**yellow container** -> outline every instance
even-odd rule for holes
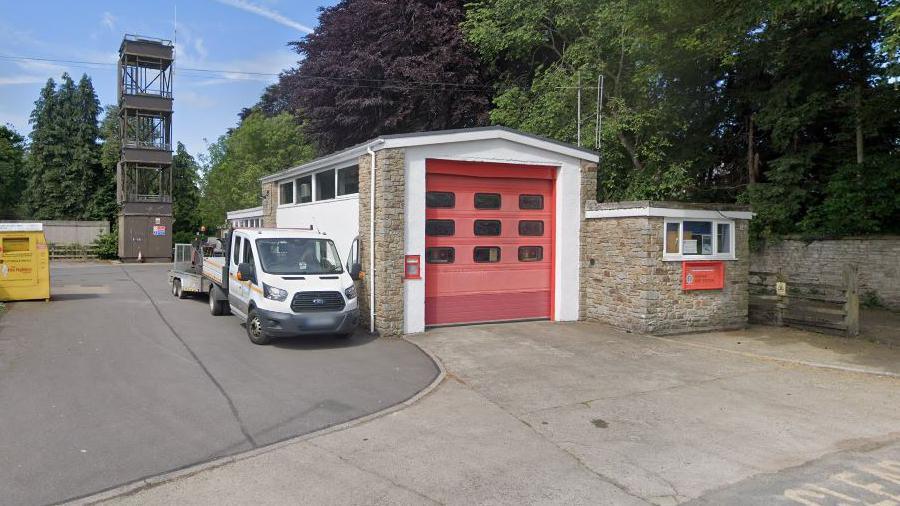
[[[33,300],[50,300],[50,291],[49,253],[41,223],[0,223],[0,301]]]

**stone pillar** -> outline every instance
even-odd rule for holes
[[[579,242],[580,252],[580,280],[579,319],[585,319],[588,301],[586,292],[591,258],[590,253],[594,244],[590,239],[592,235],[585,214],[588,209],[592,209],[597,204],[597,163],[581,161],[581,173],[580,198],[581,203],[580,212],[580,221],[581,221]]]
[[[273,228],[277,226],[276,221],[276,212],[278,199],[277,186],[276,182],[264,182],[262,185],[262,211],[263,215],[262,220],[262,226],[266,228]]]
[[[397,336],[403,334],[403,277],[405,246],[404,240],[405,222],[405,159],[403,149],[384,149],[376,152],[375,204],[375,322],[376,332],[382,336]],[[359,285],[359,300],[361,312],[361,320],[365,326],[369,326],[369,283],[373,275],[369,271],[370,262],[369,253],[370,224],[369,219],[372,182],[370,180],[370,157],[367,153],[359,158],[359,230],[360,262],[365,275]]]

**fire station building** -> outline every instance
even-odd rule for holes
[[[263,227],[314,228],[330,236],[347,264],[360,263],[364,273],[359,292],[363,320],[382,336],[421,332],[428,326],[533,319],[562,321],[599,320],[639,332],[668,333],[702,329],[739,327],[746,324],[748,263],[747,226],[752,213],[738,206],[647,202],[597,203],[596,196],[597,154],[592,151],[502,127],[489,127],[384,136],[263,178],[261,219]]]

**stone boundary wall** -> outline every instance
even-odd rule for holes
[[[837,285],[841,284],[844,266],[855,263],[858,267],[860,301],[864,302],[874,294],[885,306],[900,311],[900,236],[873,236],[828,240],[806,241],[794,238],[764,243],[760,249],[751,253],[751,270],[755,272],[782,273],[793,281]]]
[[[103,234],[108,234],[110,230],[109,222],[103,220],[99,221],[50,220],[0,220],[0,223],[35,223],[39,222],[43,224],[43,230],[47,243],[54,244],[71,244],[90,245]]]

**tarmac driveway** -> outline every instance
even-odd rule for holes
[[[346,341],[323,336],[282,340],[266,347],[252,345],[236,317],[211,317],[205,298],[178,300],[169,293],[164,265],[85,265],[53,268],[53,301],[13,303],[0,323],[0,504],[44,504],[79,497],[137,479],[286,439],[366,415],[406,400],[429,384],[439,372],[430,359],[413,345],[401,340],[374,340],[361,333]]]

